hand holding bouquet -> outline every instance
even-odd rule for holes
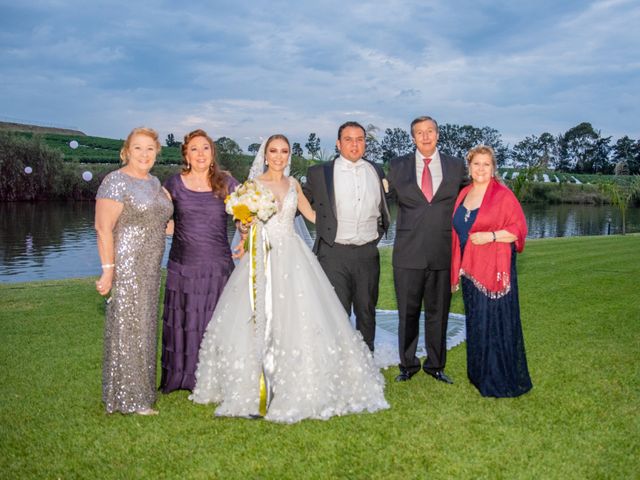
[[[275,197],[270,189],[262,186],[253,180],[248,180],[237,187],[235,191],[228,195],[225,199],[225,209],[227,213],[232,215],[235,221],[240,222],[238,229],[242,235],[242,240],[235,250],[234,258],[241,258],[246,250],[251,250],[250,243],[250,237],[255,236],[255,229],[251,230],[253,234],[248,237],[246,235],[255,224],[256,219],[264,223],[277,212],[277,206]]]
[[[235,220],[240,222],[241,224],[238,228],[242,235],[242,240],[235,250],[234,258],[241,258],[246,251],[251,252],[252,258],[255,257],[255,242],[256,232],[255,223],[256,219],[264,223],[268,221],[277,211],[277,206],[276,199],[271,190],[260,185],[255,180],[248,180],[237,187],[236,190],[225,198],[225,208],[227,213],[232,215]],[[249,236],[245,235],[249,232]]]
[[[261,186],[253,180],[248,180],[237,187],[236,190],[225,198],[226,212],[233,215],[234,220],[240,221],[244,227],[250,226],[254,223],[256,219],[264,223],[277,212],[277,207],[276,200],[270,189]]]

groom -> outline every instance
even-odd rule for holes
[[[383,182],[384,174],[380,166],[364,159],[366,132],[358,122],[347,122],[339,127],[336,145],[340,155],[332,161],[309,168],[303,190],[311,205],[316,212],[316,239],[313,250],[347,313],[351,314],[352,306],[356,319],[356,325],[369,349],[373,352],[375,335],[375,309],[377,302],[380,271],[379,255],[377,243],[389,226],[389,213],[387,207]]]
[[[417,151],[394,159],[390,162],[389,179],[391,194],[398,204],[398,215],[392,260],[396,295],[399,312],[399,342],[400,372],[395,381],[407,381],[422,368],[424,372],[442,382],[453,383],[444,372],[446,356],[446,335],[451,296],[450,275],[452,231],[452,217],[454,204],[461,187],[467,183],[465,164],[462,160],[439,152],[437,146],[439,135],[437,123],[433,118],[425,116],[414,119],[411,125],[411,133]],[[422,367],[416,353],[419,331],[419,320],[422,302],[425,310],[425,341],[427,357]]]

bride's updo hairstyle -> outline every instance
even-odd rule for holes
[[[184,140],[181,147],[181,152],[183,160],[182,173],[184,175],[190,171],[191,167],[187,159],[187,150],[189,142],[195,138],[200,137],[206,139],[210,147],[212,155],[212,161],[208,173],[208,179],[209,183],[212,188],[214,196],[224,199],[228,194],[228,180],[229,172],[221,170],[217,161],[217,150],[214,142],[210,136],[202,129],[197,129],[184,135]]]
[[[265,145],[265,159],[266,157],[266,153],[269,146],[272,141],[277,140],[282,140],[287,143],[287,144],[290,150],[291,148],[290,143],[288,139],[285,135],[281,134],[274,134],[269,137]]]

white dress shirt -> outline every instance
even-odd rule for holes
[[[431,171],[433,190],[432,190],[434,197],[443,179],[442,167],[441,160],[437,148],[434,153],[430,158],[432,159],[429,165],[430,173]],[[422,179],[422,174],[425,166],[424,161],[425,157],[416,149],[415,155],[416,159],[416,170],[417,184],[421,189]]]
[[[378,219],[380,215],[379,207],[381,199],[379,177],[373,166],[361,159],[355,162],[350,161],[341,156],[336,159],[334,167],[334,186],[337,220],[337,229],[335,242],[341,244],[362,245],[378,239]]]

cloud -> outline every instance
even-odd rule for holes
[[[277,130],[304,144],[310,131],[320,135],[324,147],[331,150],[339,123],[351,119],[383,128],[407,127],[413,116],[430,113],[441,122],[496,127],[511,144],[527,135],[550,131],[557,134],[587,120],[608,135],[638,137],[637,122],[640,106],[636,92],[640,79],[639,37],[640,7],[628,0],[552,2],[548,0],[532,3],[481,0],[450,3],[394,0],[385,3],[366,1],[348,3],[331,0],[317,4],[298,2],[257,0],[250,3],[192,2],[178,9],[172,2],[24,2],[8,5],[0,22],[1,115],[80,127],[90,134],[123,138],[131,127],[143,124],[180,136],[198,126],[209,130],[213,136],[230,136],[245,146]]]

